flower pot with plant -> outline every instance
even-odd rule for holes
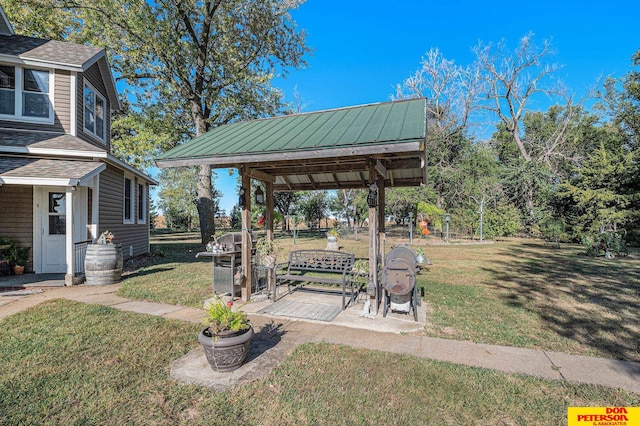
[[[327,238],[327,245],[326,250],[339,250],[338,241],[338,239],[340,235],[340,231],[335,225],[332,229],[328,230],[326,234]]]
[[[264,266],[271,268],[275,267],[277,256],[277,252],[279,249],[279,245],[277,241],[273,240],[269,241],[266,237],[260,237],[256,242],[255,247],[260,256],[261,261]]]
[[[249,345],[254,333],[246,313],[232,310],[232,302],[225,303],[219,298],[214,301],[208,301],[205,305],[206,316],[205,321],[206,328],[201,331],[198,338],[204,349],[208,363],[214,371],[225,372],[234,370],[240,367],[245,359]]]
[[[16,242],[10,246],[8,253],[8,258],[13,266],[13,271],[15,275],[22,275],[24,272],[28,258],[30,247],[19,247]]]
[[[416,251],[416,262],[417,264],[421,264],[425,263],[426,257],[425,259],[425,254],[424,249],[419,247],[420,248],[416,248],[415,253]]]

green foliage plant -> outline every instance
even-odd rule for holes
[[[8,259],[16,265],[19,266],[26,266],[28,259],[29,252],[30,248],[28,247],[20,247],[15,243],[11,245],[8,251]]]
[[[592,256],[603,256],[608,257],[612,255],[621,256],[626,256],[628,251],[623,233],[611,231],[609,232],[604,232],[596,235],[590,234],[585,234],[583,237],[582,242],[587,248],[587,255]]]
[[[213,335],[229,332],[236,332],[248,329],[250,325],[246,313],[239,311],[233,311],[231,308],[231,304],[226,304],[222,299],[218,298],[214,301],[208,301],[205,305],[206,316],[204,322]]]
[[[436,228],[441,228],[443,219],[445,212],[443,209],[439,208],[435,205],[424,202],[420,202],[417,204],[417,208],[418,216],[421,212],[430,224]]]
[[[265,236],[258,238],[255,244],[256,249],[261,256],[275,256],[280,247],[278,241],[274,239],[270,240],[270,242]]]
[[[334,225],[331,229],[327,231],[327,235],[335,237],[336,239],[339,238],[340,234],[340,230],[337,225]]]

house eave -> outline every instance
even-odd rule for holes
[[[89,151],[63,150],[46,148],[13,147],[7,146],[0,146],[0,153],[13,154],[27,154],[32,155],[57,156],[79,158],[107,159],[107,152]]]
[[[24,65],[44,68],[48,68],[64,70],[75,72],[83,72],[83,64],[68,64],[51,61],[28,58],[28,59],[17,56],[4,54],[0,54],[0,61],[19,65]]]
[[[134,167],[114,156],[108,153],[107,156],[106,161],[115,166],[119,168],[129,172],[145,180],[152,185],[159,185],[159,182],[150,176]]]

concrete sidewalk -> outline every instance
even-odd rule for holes
[[[177,360],[172,367],[171,376],[178,381],[222,389],[266,376],[296,345],[307,342],[324,342],[408,355],[491,369],[508,373],[523,374],[573,383],[595,384],[640,393],[640,363],[574,355],[548,351],[481,344],[415,335],[376,331],[325,322],[317,322],[264,315],[253,312],[249,314],[256,333],[246,362],[241,368],[231,373],[216,373],[209,368],[201,348]],[[119,285],[104,286],[100,287],[83,285],[61,288],[51,288],[41,293],[10,297],[0,297],[0,319],[37,305],[47,300],[62,298],[85,303],[106,305],[121,310],[198,323],[202,321],[203,311],[199,309],[141,301],[133,301],[116,295]],[[370,322],[377,327],[375,319]],[[249,310],[256,311],[253,305]]]

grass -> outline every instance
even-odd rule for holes
[[[298,347],[265,379],[225,392],[215,392],[203,387],[180,385],[168,379],[170,362],[197,346],[198,325],[63,300],[54,300],[0,321],[0,425],[31,424],[82,424],[217,425],[240,424],[263,425],[406,424],[518,424],[557,425],[566,424],[567,406],[632,406],[640,404],[640,395],[591,385],[575,385],[414,358],[327,344],[306,344]]]
[[[537,240],[513,239],[482,245],[429,245],[417,238],[414,245],[422,245],[434,265],[418,276],[417,283],[424,295],[428,310],[426,335],[510,346],[523,347],[635,361],[640,361],[640,260],[629,258],[606,259],[586,257],[582,246],[566,245],[556,248]],[[165,253],[125,279],[119,294],[125,297],[200,307],[211,290],[210,259],[195,260],[195,253],[203,249],[195,234],[164,234],[153,239],[152,250]],[[279,238],[282,251],[277,261],[284,261],[289,251],[295,249],[325,248],[326,240],[311,233],[297,238],[295,246],[292,238]],[[351,238],[340,238],[342,249],[363,258],[368,256],[367,232],[360,232],[358,242]],[[387,248],[408,241],[391,236],[386,241]]]
[[[435,266],[419,280],[431,310],[426,333],[430,335],[488,343],[534,348],[636,361],[640,361],[640,260],[627,258],[610,259],[585,257],[583,247],[571,245],[554,248],[537,241],[515,239],[490,245],[433,247],[429,252]]]

